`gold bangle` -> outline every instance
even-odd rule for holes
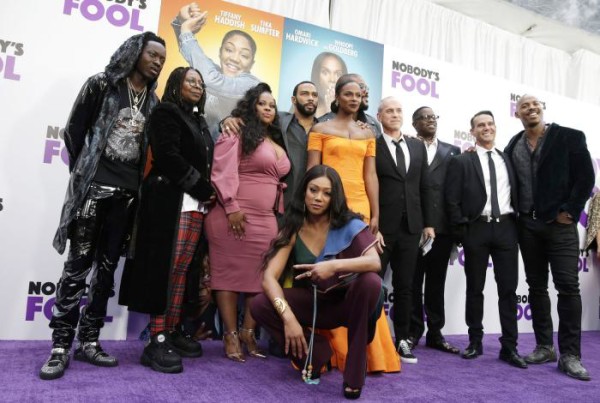
[[[276,310],[281,317],[289,305],[287,303],[284,299],[277,297],[273,299],[273,304]]]

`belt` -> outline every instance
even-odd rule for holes
[[[511,213],[507,214],[504,214],[497,218],[493,218],[492,216],[484,215],[479,216],[476,220],[486,222],[488,223],[493,222],[499,223],[507,220],[512,218],[514,215]]]
[[[533,210],[530,212],[521,212],[520,211],[519,216],[523,216],[528,217],[534,220],[538,219],[537,218],[536,212],[537,211]]]

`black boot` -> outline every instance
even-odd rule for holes
[[[171,332],[168,337],[167,341],[170,347],[178,354],[182,357],[193,358],[201,357],[203,353],[202,347],[200,343],[194,340],[190,335],[183,331],[178,329]]]
[[[182,361],[180,356],[174,351],[171,348],[167,342],[167,332],[163,331],[151,337],[150,343],[145,347],[140,361],[142,365],[151,367],[155,371],[166,373],[179,373],[183,371]]]
[[[69,365],[69,350],[64,348],[52,348],[50,356],[40,370],[39,375],[41,379],[46,380],[50,380],[57,379],[63,376],[65,371]]]

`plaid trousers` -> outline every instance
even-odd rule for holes
[[[196,211],[182,212],[180,216],[178,233],[175,250],[174,262],[170,273],[167,309],[164,314],[158,315],[151,315],[150,320],[150,334],[152,336],[162,331],[172,331],[180,321],[183,301],[185,292],[186,278],[187,271],[195,253],[202,231],[204,215]]]

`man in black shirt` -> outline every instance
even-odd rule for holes
[[[590,380],[589,374],[580,361],[581,354],[580,347],[582,306],[578,277],[579,240],[577,230],[577,222],[595,183],[593,167],[583,132],[554,124],[546,124],[543,119],[543,105],[535,96],[523,95],[518,101],[515,116],[521,120],[524,130],[513,137],[505,150],[514,165],[518,184],[519,242],[524,263],[533,323],[537,346],[525,359],[529,364],[541,364],[558,360],[553,345],[553,328],[548,290],[548,264],[558,295],[557,309],[559,318],[558,338],[559,350],[561,354],[558,367],[569,376],[581,380]]]

